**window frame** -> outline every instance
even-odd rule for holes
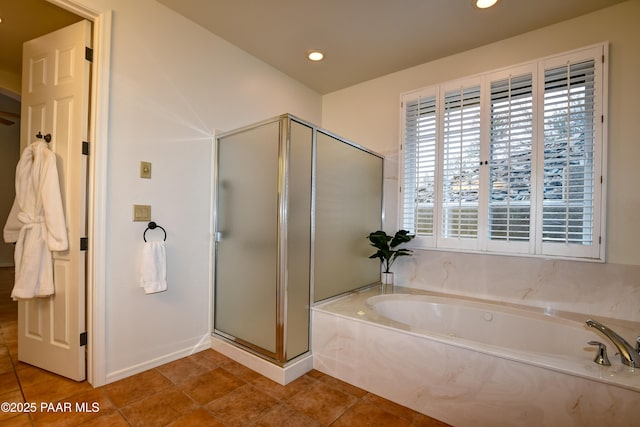
[[[436,247],[436,237],[439,232],[439,226],[436,213],[437,205],[437,200],[439,200],[439,192],[437,182],[435,179],[439,174],[439,161],[438,161],[440,150],[438,145],[439,131],[440,126],[438,122],[440,116],[436,116],[436,124],[435,135],[436,141],[434,149],[435,163],[433,170],[434,174],[433,192],[434,204],[432,215],[432,234],[429,236],[421,236],[412,242],[412,246],[419,248],[432,248]],[[402,106],[401,111],[402,120],[401,141],[399,165],[399,176],[403,177],[398,205],[398,220],[402,223],[405,216],[405,204],[404,202],[405,192],[401,190],[404,184],[406,151],[403,146],[406,129],[406,109]],[[435,98],[436,106],[439,99],[440,93],[438,86],[433,86],[410,92],[406,95],[412,96],[412,101],[417,99],[420,108],[420,100]],[[400,105],[404,105],[402,101]]]
[[[532,112],[532,138],[531,163],[532,172],[536,170],[537,159],[538,153],[536,149],[539,133],[536,125],[539,115],[538,109],[536,108],[537,100],[535,90],[538,84],[538,79],[535,64],[529,63],[486,74],[486,87],[489,91],[489,96],[484,96],[485,106],[483,118],[487,129],[491,124],[491,83],[505,79],[531,74],[533,103]],[[539,177],[532,173],[530,180],[531,192],[530,196],[529,225],[529,240],[525,242],[506,242],[499,240],[493,240],[489,238],[483,239],[483,250],[496,253],[531,254],[535,249],[535,242],[537,226],[537,191],[535,191]],[[489,129],[484,132],[485,152],[483,158],[490,160],[491,143]],[[488,188],[485,203],[487,214],[485,226],[487,229],[483,235],[489,235],[489,192]],[[487,175],[491,172],[491,168],[484,168]],[[484,181],[490,185],[490,175]]]
[[[608,67],[608,42],[601,43],[460,79],[433,85],[416,90],[400,94],[400,126],[398,218],[399,228],[405,228],[405,212],[416,211],[419,202],[405,203],[405,197],[418,197],[405,194],[405,174],[410,168],[405,167],[407,143],[405,136],[409,128],[406,108],[409,103],[435,96],[435,187],[433,214],[433,236],[417,236],[408,246],[419,249],[430,249],[476,253],[567,259],[601,262],[605,262],[607,129]],[[490,159],[491,151],[490,131],[491,121],[491,84],[506,78],[515,77],[531,72],[532,112],[532,142],[531,157],[529,233],[528,240],[518,241],[498,240],[489,236],[490,168],[482,165],[479,172],[477,237],[466,239],[443,237],[444,146],[445,94],[455,88],[466,88],[476,84],[480,84],[480,162]],[[593,161],[593,211],[591,244],[580,244],[543,242],[544,157],[545,141],[544,127],[545,99],[545,71],[559,66],[590,60],[594,60]]]
[[[482,226],[480,223],[485,189],[481,185],[482,168],[478,167],[478,192],[477,201],[478,205],[476,238],[460,238],[445,236],[445,231],[444,227],[445,219],[444,214],[445,206],[441,205],[438,210],[438,202],[443,203],[445,181],[436,182],[437,193],[434,223],[436,220],[438,224],[438,233],[436,236],[436,244],[442,249],[465,250],[476,251],[481,249],[479,236],[482,230]],[[470,78],[466,78],[443,84],[440,87],[440,105],[444,105],[447,94],[457,91],[464,92],[464,89],[474,91],[478,86],[481,95],[478,114],[480,121],[478,128],[479,134],[478,139],[479,145],[478,149],[479,159],[483,158],[483,154],[482,149],[483,145],[484,125],[482,118],[483,110],[482,99],[483,87],[483,81],[481,77],[474,77]],[[436,163],[437,171],[437,177],[443,177],[444,171],[444,163],[445,151],[444,140],[447,136],[445,130],[446,114],[442,114],[439,119],[441,125],[442,141]],[[460,181],[460,191],[462,192],[463,183]],[[441,140],[438,138],[437,143],[437,147]],[[459,203],[460,208],[462,209],[462,203]],[[472,189],[474,187],[467,185]],[[462,163],[464,159],[459,162]]]

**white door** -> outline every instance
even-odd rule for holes
[[[69,240],[69,250],[62,252],[54,252],[54,271],[55,293],[52,297],[19,301],[18,311],[18,357],[21,361],[78,381],[84,380],[86,376],[85,342],[81,343],[81,333],[86,340],[85,313],[85,253],[81,248],[81,238],[86,237],[86,212],[87,156],[83,154],[83,141],[87,141],[90,63],[86,58],[86,48],[91,46],[91,23],[85,20],[25,43],[23,49],[21,150],[40,137],[52,136],[48,146],[56,155],[61,192]]]

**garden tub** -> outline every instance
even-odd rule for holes
[[[630,425],[635,404],[640,400],[640,369],[634,370],[622,364],[612,344],[584,323],[590,316],[582,314],[554,312],[548,309],[528,307],[434,294],[405,289],[392,294],[382,294],[376,288],[313,307],[313,346],[314,368],[453,425],[521,426],[568,425]],[[640,331],[640,325],[608,319],[598,319],[631,342]],[[606,367],[594,363],[597,347],[587,343],[596,340],[607,345],[612,366]]]

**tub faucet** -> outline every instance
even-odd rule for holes
[[[640,355],[637,350],[633,348],[630,344],[614,331],[597,321],[589,319],[585,323],[590,327],[592,327],[598,330],[610,340],[616,347],[621,357],[622,363],[633,368],[640,367]]]

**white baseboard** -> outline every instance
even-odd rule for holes
[[[107,374],[105,384],[111,383],[148,370],[199,352],[211,348],[210,340],[208,339],[209,335],[207,333],[195,346],[191,346],[151,360],[123,369]]]
[[[301,376],[313,369],[313,358],[311,353],[306,354],[295,359],[287,364],[283,367],[276,365],[253,354],[235,346],[224,340],[214,335],[211,338],[211,348],[221,353],[237,362],[282,385],[286,385]]]

